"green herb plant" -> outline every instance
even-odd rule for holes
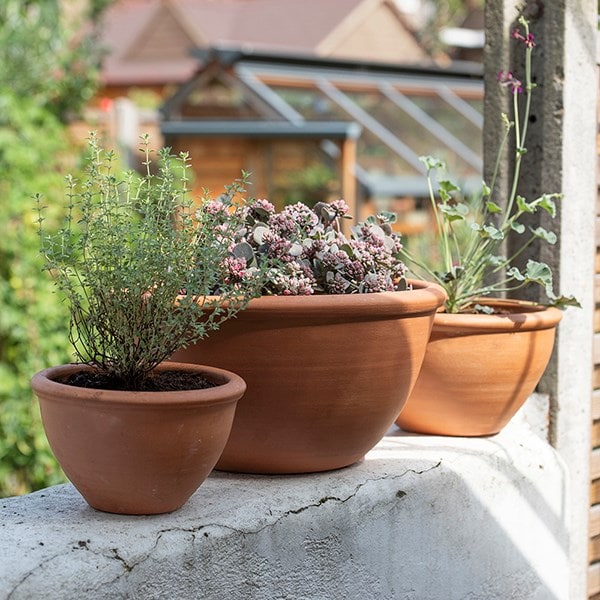
[[[66,215],[63,227],[49,234],[44,228],[44,210],[41,197],[37,195],[41,248],[49,271],[70,308],[70,336],[78,361],[92,365],[102,379],[121,389],[139,390],[144,388],[153,369],[177,350],[203,338],[237,313],[255,293],[254,287],[222,282],[222,263],[229,255],[229,237],[223,226],[218,226],[209,212],[198,209],[188,189],[189,155],[171,156],[169,148],[160,149],[156,163],[152,161],[148,135],[142,139],[145,172],[141,176],[132,171],[117,173],[117,157],[101,147],[95,135],[90,135],[85,177],[81,182],[67,176]],[[244,179],[229,185],[226,192],[230,197],[244,192]],[[207,191],[198,204],[209,202]],[[224,227],[241,226],[231,222]]]
[[[541,227],[527,227],[522,221],[525,216],[545,210],[553,219],[556,214],[556,201],[562,197],[557,193],[544,194],[533,200],[528,200],[517,193],[528,127],[532,95],[536,85],[532,82],[531,56],[536,42],[526,19],[520,18],[519,23],[523,29],[516,28],[511,36],[523,45],[525,54],[525,71],[524,84],[510,71],[500,71],[498,81],[512,92],[512,121],[506,114],[502,115],[505,126],[490,186],[484,183],[480,194],[469,203],[461,200],[459,187],[446,178],[438,177],[434,180],[436,174],[445,171],[445,163],[430,156],[420,157],[427,169],[427,180],[442,266],[437,270],[405,247],[400,250],[400,254],[411,271],[417,275],[440,284],[447,292],[446,311],[451,313],[464,312],[493,312],[492,308],[479,303],[477,299],[487,296],[510,293],[533,283],[543,287],[551,305],[562,307],[580,304],[572,297],[558,296],[554,294],[552,271],[547,264],[529,259],[522,270],[513,264],[537,239],[553,245],[557,240],[556,234]],[[494,187],[501,159],[512,134],[514,141],[514,171],[508,199],[504,207],[494,200]],[[509,235],[522,237],[511,257],[503,255],[504,243]],[[388,222],[393,222],[394,216],[388,213],[379,216]],[[524,107],[521,112],[523,95]]]

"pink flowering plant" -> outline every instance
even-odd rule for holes
[[[494,312],[491,308],[479,303],[477,299],[490,295],[500,295],[512,292],[531,284],[542,285],[550,304],[561,307],[579,304],[573,297],[558,296],[554,293],[552,271],[547,264],[529,259],[523,270],[513,265],[514,260],[524,254],[534,241],[540,240],[553,245],[557,240],[556,234],[541,227],[527,227],[521,221],[526,215],[544,211],[554,218],[556,214],[556,201],[562,197],[557,193],[546,193],[531,201],[518,194],[522,158],[526,152],[526,142],[532,95],[536,85],[532,82],[531,56],[536,44],[526,19],[519,18],[520,28],[513,30],[512,37],[522,45],[525,55],[524,80],[519,79],[513,71],[499,71],[498,82],[512,94],[512,119],[506,114],[502,115],[505,127],[490,185],[483,183],[481,193],[469,203],[461,200],[459,187],[444,176],[445,163],[429,156],[420,158],[426,167],[430,201],[434,217],[442,266],[439,271],[405,248],[400,249],[400,253],[411,271],[424,278],[435,281],[443,287],[447,293],[446,312]],[[514,170],[508,198],[504,206],[495,200],[494,186],[502,157],[512,133],[514,137]],[[520,242],[511,256],[504,255],[506,237],[519,236]],[[381,219],[393,220],[393,216],[382,214]],[[437,172],[443,175],[434,178]]]
[[[300,202],[286,207],[279,213],[269,201],[262,199],[251,199],[243,203],[235,202],[230,189],[226,194],[204,206],[203,210],[214,218],[214,226],[230,239],[230,254],[223,262],[223,282],[229,285],[235,284],[260,288],[263,295],[298,295],[366,293],[406,289],[405,267],[399,256],[401,245],[399,236],[393,232],[390,225],[374,219],[351,228],[349,238],[342,232],[341,220],[349,217],[347,204],[342,200],[330,203],[317,203],[312,209]]]

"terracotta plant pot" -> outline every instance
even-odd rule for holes
[[[410,291],[349,295],[269,296],[252,300],[247,308],[201,343],[178,352],[174,358],[186,362],[202,363],[209,358],[240,374],[248,384],[247,393],[239,403],[230,438],[216,468],[230,471],[260,473],[297,473],[323,471],[347,466],[359,460],[378,442],[393,423],[415,381],[423,358],[435,312],[444,299],[443,290],[432,284],[413,282],[415,289]]]
[[[421,371],[413,390],[397,421],[401,428],[409,431],[439,435],[464,436],[479,436],[495,434],[506,425],[532,392],[542,376],[552,353],[556,327],[562,316],[560,310],[512,300],[486,300],[479,302],[503,310],[505,314],[437,314]]]
[[[64,365],[40,371],[32,378],[32,387],[39,399],[44,428],[51,447],[66,475],[91,506],[102,511],[124,514],[156,514],[174,511],[184,504],[211,472],[221,453],[229,435],[237,401],[244,393],[245,383],[237,374],[209,367],[163,363],[158,369],[181,369],[197,371],[218,385],[209,389],[161,392],[129,392],[83,388],[61,383],[64,378],[87,367],[80,365]]]

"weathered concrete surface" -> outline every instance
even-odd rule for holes
[[[52,600],[122,598],[144,599],[311,600],[331,599],[548,600],[568,598],[565,472],[555,452],[523,425],[512,425],[500,435],[482,440],[413,436],[394,430],[362,462],[347,469],[322,474],[284,477],[213,474],[182,510],[167,516],[127,517],[99,513],[88,507],[71,485],[57,486],[27,496],[0,500],[0,598],[15,600]]]

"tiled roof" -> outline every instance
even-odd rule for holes
[[[108,84],[179,83],[189,78],[197,66],[197,59],[187,58],[188,53],[193,47],[217,45],[223,43],[251,46],[262,49],[314,53],[341,28],[357,25],[367,12],[387,0],[118,0],[108,11],[105,19],[103,42],[109,52],[103,64],[103,81]]]
[[[350,13],[365,0],[175,0],[174,4],[188,17],[190,22],[204,34],[213,43],[218,41],[251,43],[266,47],[281,47],[300,50],[312,50]]]

